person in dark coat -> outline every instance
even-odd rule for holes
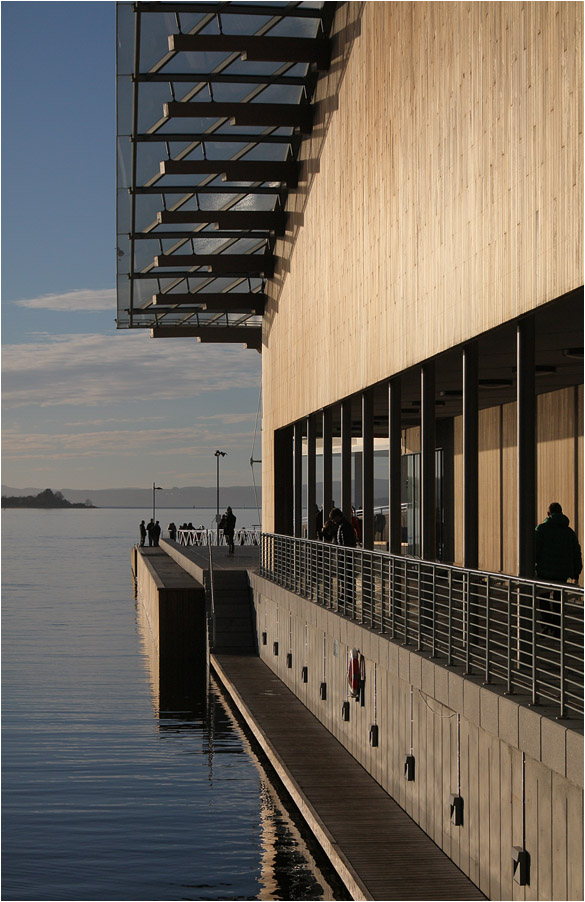
[[[223,528],[224,536],[229,549],[228,553],[233,554],[234,552],[234,535],[236,520],[236,518],[232,511],[231,507],[228,506],[220,524],[220,528]]]
[[[148,535],[148,543],[151,547],[154,543],[154,534],[155,522],[152,517],[146,527]]]
[[[140,542],[140,546],[144,546],[147,533],[144,519],[142,520],[139,527]]]
[[[536,572],[538,579],[549,582],[565,583],[569,580],[577,581],[582,570],[582,557],[581,548],[576,535],[569,525],[569,518],[563,514],[561,505],[556,501],[549,505],[546,520],[536,527],[535,553]],[[541,596],[543,603],[545,628],[554,635],[560,635],[560,592],[550,592],[550,601],[545,596]]]
[[[172,541],[176,541],[177,529],[176,525],[172,521],[168,526],[168,533],[169,537]]]
[[[347,519],[339,508],[334,508],[329,515],[329,520],[333,523],[336,528],[335,539],[336,544],[355,548],[357,544],[357,539],[356,532],[352,524]]]
[[[161,529],[159,521],[157,521],[152,528],[153,544],[154,546],[158,546],[161,533]]]
[[[353,617],[355,613],[355,578],[352,554],[339,555],[338,566],[338,607],[343,613]],[[335,530],[334,543],[345,548],[355,548],[357,544],[357,538],[354,528],[339,508],[335,508],[330,512],[329,519]]]

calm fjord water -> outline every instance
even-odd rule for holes
[[[332,874],[324,875],[251,748],[213,685],[209,689],[205,712],[185,687],[179,710],[158,711],[156,668],[146,630],[131,594],[130,547],[136,538],[138,522],[149,512],[104,509],[55,511],[6,510],[3,515],[3,830],[3,900],[160,900],[319,899],[343,898]],[[213,511],[160,511],[161,523],[190,521],[211,525]],[[247,525],[255,516],[251,510],[238,517],[238,525]]]

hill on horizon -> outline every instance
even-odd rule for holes
[[[85,502],[89,498],[96,507],[142,508],[149,509],[152,505],[152,488],[144,488],[72,489],[64,487],[57,490],[69,501],[73,503]],[[216,508],[216,487],[187,486],[183,487],[164,488],[156,493],[156,508]],[[220,506],[224,506],[256,508],[256,498],[253,486],[221,486],[220,491]],[[42,490],[34,487],[17,488],[2,484],[1,490],[3,495],[18,497],[38,494]],[[261,503],[261,489],[258,485],[258,502]]]

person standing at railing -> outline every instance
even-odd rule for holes
[[[142,520],[139,527],[140,545],[141,547],[145,545],[146,534],[147,534],[145,523],[145,520]]]
[[[355,607],[355,578],[352,553],[340,555],[338,583],[338,604],[344,614],[354,617]],[[329,515],[329,520],[336,529],[334,540],[336,545],[348,548],[355,548],[357,544],[357,538],[354,528],[339,508],[334,508]]]
[[[569,525],[569,518],[563,514],[561,505],[556,501],[549,505],[547,519],[536,527],[535,556],[537,578],[541,580],[566,584],[568,580],[577,581],[582,570],[582,557],[581,548],[576,535]],[[560,635],[560,592],[550,592],[550,599],[542,597],[544,612],[543,619],[546,624],[545,628],[555,636]]]
[[[223,529],[224,536],[229,549],[228,554],[234,554],[234,535],[236,520],[236,518],[232,511],[231,507],[228,506],[220,522],[219,527]]]

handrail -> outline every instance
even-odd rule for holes
[[[214,529],[198,528],[196,529],[177,529],[177,543],[184,546],[206,546],[211,540],[215,544],[226,544],[223,530],[219,529],[219,543],[217,539],[218,530]],[[252,528],[237,528],[234,533],[234,545],[248,545],[259,546],[261,539],[261,530]]]
[[[319,541],[263,533],[262,537],[260,575],[310,600],[444,662],[448,666],[462,667],[465,673],[480,676],[485,684],[499,684],[509,693],[528,693],[532,704],[551,704],[558,708],[561,716],[583,716],[583,589],[578,586],[529,579],[370,550],[347,548]]]

